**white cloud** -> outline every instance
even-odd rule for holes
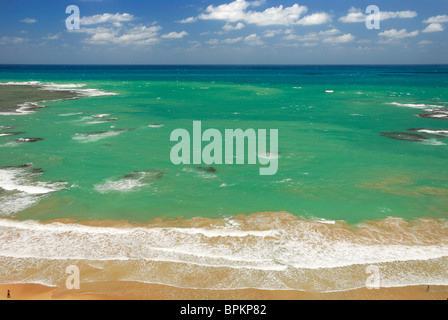
[[[29,24],[37,23],[38,21],[36,19],[30,18],[26,18],[22,20],[21,21],[21,22]]]
[[[373,14],[366,15],[361,9],[359,9],[352,7],[346,16],[340,18],[339,21],[346,23],[359,23],[366,22],[368,18],[373,18]],[[398,11],[394,12],[390,11],[381,11],[380,16],[381,21],[400,18],[400,19],[407,18],[415,18],[418,12],[406,10],[408,11]]]
[[[383,36],[392,39],[401,39],[409,37],[414,37],[418,35],[419,33],[419,31],[418,30],[411,32],[407,32],[407,30],[405,29],[399,30],[399,31],[395,29],[390,29],[392,30],[387,30],[378,34],[381,36]]]
[[[367,16],[359,9],[353,7],[349,9],[349,13],[345,16],[340,18],[339,21],[346,23],[352,23],[365,22],[367,18]]]
[[[47,40],[55,40],[59,39],[60,34],[56,34],[54,35],[48,34],[47,36],[42,38],[42,39]]]
[[[142,25],[144,24],[135,25],[129,22],[133,21],[137,18],[128,13],[117,13],[115,14],[106,13],[95,15],[82,17],[80,22],[82,27],[79,29],[67,30],[71,33],[81,33],[90,36],[82,41],[85,43],[99,45],[143,46],[146,46],[154,44],[160,41],[159,33],[162,28],[154,23],[150,26]],[[164,35],[164,38],[182,37],[186,35],[183,32]],[[93,27],[83,27],[87,25]]]
[[[183,24],[195,22],[198,19],[194,17],[191,17],[178,21],[179,23],[183,23]]]
[[[303,47],[314,47],[318,45],[318,43],[314,42],[305,42],[304,44],[303,42]]]
[[[342,33],[337,29],[334,28],[329,30],[324,31],[320,31],[319,34],[319,35],[324,36],[331,36],[336,35]]]
[[[305,42],[319,41],[330,36],[332,36],[336,35],[340,33],[340,31],[336,29],[331,29],[329,30],[317,32],[313,32],[303,35],[297,35],[292,33],[288,33],[283,39],[285,40],[289,40]]]
[[[419,42],[418,45],[420,46],[432,44],[434,42],[426,40],[423,40]]]
[[[338,44],[347,43],[351,42],[355,40],[355,36],[351,35],[353,34],[348,33],[337,37],[331,37],[323,39],[323,42],[326,43]]]
[[[127,13],[120,14],[120,13],[113,14],[107,13],[103,14],[98,14],[98,15],[82,17],[80,20],[80,24],[83,25],[92,25],[106,23],[115,23],[128,22],[133,20],[136,18],[132,15]]]
[[[275,37],[275,36],[280,34],[284,31],[280,30],[267,30],[263,35],[263,37],[270,38]]]
[[[297,20],[297,24],[306,26],[317,25],[323,24],[331,22],[332,19],[330,15],[326,13],[317,13],[306,16],[298,21]]]
[[[413,18],[417,17],[417,12],[407,10],[409,11],[403,11],[391,12],[385,11],[380,13],[381,20],[393,19],[400,18],[400,19],[407,18]]]
[[[206,40],[206,44],[213,45],[218,45],[220,41],[217,39],[211,39],[207,41]]]
[[[221,41],[221,43],[226,44],[233,44],[241,41],[245,38],[241,37],[237,37],[239,38],[232,38],[226,39]]]
[[[339,44],[348,43],[354,41],[356,37],[349,33],[341,35],[340,36],[341,32],[337,29],[333,28],[333,29],[326,30],[318,32],[314,32],[303,35],[288,34],[282,39],[303,42],[309,47],[317,45],[317,43],[321,41],[321,42],[331,44]]]
[[[205,13],[201,14],[198,18],[205,20],[223,20],[231,22],[237,22],[245,19],[245,11],[250,5],[250,3],[244,0],[235,0],[234,2],[227,4],[220,5],[216,7],[212,5],[208,6]]]
[[[428,25],[422,32],[426,33],[439,32],[443,31],[444,30],[444,26],[440,23],[432,23]]]
[[[25,38],[15,37],[9,37],[5,36],[0,38],[0,45],[13,44],[20,44],[28,41],[29,40]]]
[[[283,6],[269,8],[262,12],[249,12],[245,13],[244,19],[247,23],[254,24],[260,26],[281,25],[288,26],[286,25],[296,24],[299,20],[300,16],[307,11],[306,7],[295,4],[293,6],[284,8]]]
[[[158,35],[159,31],[163,28],[159,26],[153,26],[149,27],[141,25],[129,29],[117,28],[105,28],[101,27],[97,28],[80,28],[77,32],[85,33],[92,36],[84,41],[90,44],[103,45],[115,44],[120,45],[136,45],[140,46],[149,45],[159,42]]]
[[[439,15],[437,16],[431,17],[423,21],[425,23],[431,24],[432,23],[447,23],[448,21],[448,15]]]
[[[162,35],[161,38],[168,39],[180,39],[190,34],[187,33],[189,32],[183,31],[181,32],[173,32],[166,34]]]
[[[246,26],[242,23],[240,22],[235,25],[231,25],[233,24],[227,23],[223,28],[223,30],[228,31],[240,30],[244,28]]]
[[[257,34],[252,34],[250,35],[245,37],[229,38],[223,40],[215,39],[211,39],[206,42],[206,44],[212,45],[227,44],[233,44],[244,41],[247,44],[252,46],[256,46],[265,44]]]
[[[248,36],[243,40],[248,44],[251,45],[263,45],[264,43],[260,38],[260,37],[255,34],[252,34]]]
[[[205,11],[197,17],[192,17],[179,21],[183,23],[195,22],[197,19],[206,20],[214,20],[225,21],[229,24],[238,22],[260,26],[268,26],[279,25],[283,26],[294,25],[315,25],[327,23],[331,21],[331,15],[324,13],[316,13],[303,17],[308,10],[307,6],[302,6],[295,4],[289,7],[280,6],[268,8],[263,11],[257,11],[251,10],[251,8],[260,6],[264,1],[257,1],[235,0],[232,2],[217,6],[211,5],[207,7]]]

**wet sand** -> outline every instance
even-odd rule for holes
[[[100,284],[83,284],[80,290],[69,290],[44,286],[36,284],[26,284],[0,285],[0,300],[175,300],[179,301],[188,300],[262,300],[270,301],[275,300],[448,300],[448,287],[438,286],[431,286],[428,291],[427,286],[417,286],[398,288],[387,288],[369,290],[365,288],[345,292],[325,293],[319,293],[292,291],[266,291],[249,289],[229,291],[203,290],[184,289],[160,285],[146,284],[131,282],[107,282]],[[7,299],[7,290],[11,290],[11,298]],[[102,294],[106,291],[111,292],[118,292],[115,294]]]

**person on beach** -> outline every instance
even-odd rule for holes
[[[9,289],[7,292],[7,299],[10,299],[11,297],[11,293]]]

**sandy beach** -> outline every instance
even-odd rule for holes
[[[276,300],[448,300],[448,287],[440,286],[426,286],[418,286],[398,288],[384,288],[377,290],[369,290],[365,288],[346,292],[326,293],[319,293],[292,291],[265,291],[248,289],[231,291],[195,290],[183,289],[159,285],[152,285],[133,282],[109,282],[95,285],[86,284],[79,290],[70,291],[58,288],[52,288],[36,284],[24,284],[0,285],[0,300],[164,300],[265,300],[269,301]],[[117,294],[104,294],[100,292],[113,292],[121,292]],[[11,298],[7,298],[8,289],[11,293]]]

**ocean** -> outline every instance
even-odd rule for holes
[[[345,291],[365,286],[367,268],[373,265],[381,269],[381,287],[397,287],[411,285],[448,285],[448,66],[60,66],[2,65],[0,71],[0,283],[41,283],[52,286],[64,286],[66,266],[79,265],[86,281],[133,281],[162,284],[184,288],[227,290],[249,288],[269,290],[295,290],[321,292]],[[271,176],[259,175],[260,165],[174,165],[169,157],[173,145],[169,135],[176,129],[192,130],[193,121],[201,121],[203,129],[279,130],[279,138],[278,161],[278,172]]]

